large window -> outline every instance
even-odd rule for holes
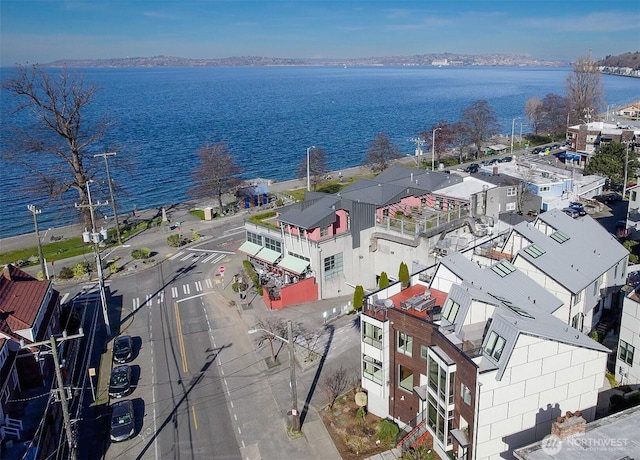
[[[512,197],[517,195],[517,191],[516,187],[511,187],[507,188],[507,195],[508,197]]]
[[[382,347],[382,328],[376,326],[370,323],[366,322],[362,322],[362,326],[363,342],[373,346],[379,349],[383,348]]]
[[[626,342],[622,340],[620,342],[619,359],[632,367],[633,362],[635,347]]]
[[[259,235],[254,233],[248,232],[247,231],[246,237],[247,241],[262,246],[262,237]]]
[[[461,396],[464,402],[469,405],[471,404],[471,400],[472,398],[470,389],[463,383],[461,383]]]
[[[281,242],[271,238],[265,236],[264,241],[264,246],[267,248],[277,252],[282,252],[281,247]]]
[[[328,227],[324,226],[320,228],[320,237],[325,237],[329,234],[328,229]]]
[[[504,338],[498,335],[496,332],[492,331],[485,347],[485,352],[497,361],[499,361],[504,348],[506,342]]]
[[[442,312],[442,317],[448,321],[453,324],[454,323],[460,307],[458,303],[449,298],[446,302],[444,308]]]
[[[398,380],[399,380],[398,384],[400,388],[409,392],[413,392],[413,371],[407,367],[399,364],[398,375]]]
[[[378,384],[382,385],[383,381],[382,376],[382,362],[379,361],[367,355],[363,355],[363,376],[368,379]]]
[[[324,275],[325,279],[328,279],[339,276],[343,273],[343,254],[339,253],[332,256],[326,257],[324,260]]]
[[[399,331],[397,337],[397,351],[406,355],[411,356],[412,354],[412,343],[413,339],[411,335]]]

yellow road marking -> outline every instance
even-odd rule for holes
[[[188,366],[187,362],[185,349],[184,338],[182,331],[181,323],[178,304],[174,302],[174,307],[176,319],[177,330],[178,334],[178,338],[180,349],[183,367],[183,372],[188,372]]]
[[[195,428],[197,431],[198,427],[198,424],[196,415],[195,406],[191,406],[192,410],[192,415],[194,422]]]

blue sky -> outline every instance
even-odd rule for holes
[[[571,60],[591,52],[594,59],[640,49],[640,1],[572,0],[540,1],[511,0],[493,1],[476,0],[404,1],[216,1],[141,0],[135,1],[59,1],[1,0],[0,5],[0,65],[43,63],[61,59],[94,59],[164,55],[193,58],[214,58],[234,56],[260,56],[290,58],[348,58],[452,52],[469,54],[502,53],[522,54],[543,59]]]

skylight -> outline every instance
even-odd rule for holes
[[[525,310],[519,307],[514,304],[509,300],[503,297],[490,293],[491,296],[500,301],[503,305],[511,310],[517,314],[523,317],[531,319],[535,319],[535,317],[530,314]]]
[[[569,236],[564,233],[560,231],[556,231],[550,235],[551,238],[557,242],[561,244],[569,240],[570,238]]]
[[[546,251],[535,244],[532,244],[524,249],[525,254],[526,253],[535,259],[546,253]]]
[[[498,274],[500,276],[504,278],[505,277],[516,270],[515,267],[505,260],[501,260],[501,261],[491,267],[491,270]]]

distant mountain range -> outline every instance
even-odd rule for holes
[[[40,65],[44,67],[102,67],[125,68],[186,67],[250,66],[437,66],[545,66],[553,67],[568,66],[569,62],[543,60],[520,55],[502,54],[469,55],[463,54],[443,53],[434,54],[346,59],[321,59],[299,58],[294,59],[246,56],[209,59],[198,59],[167,56],[115,58],[110,59],[84,60],[73,59],[69,60],[60,60]]]

